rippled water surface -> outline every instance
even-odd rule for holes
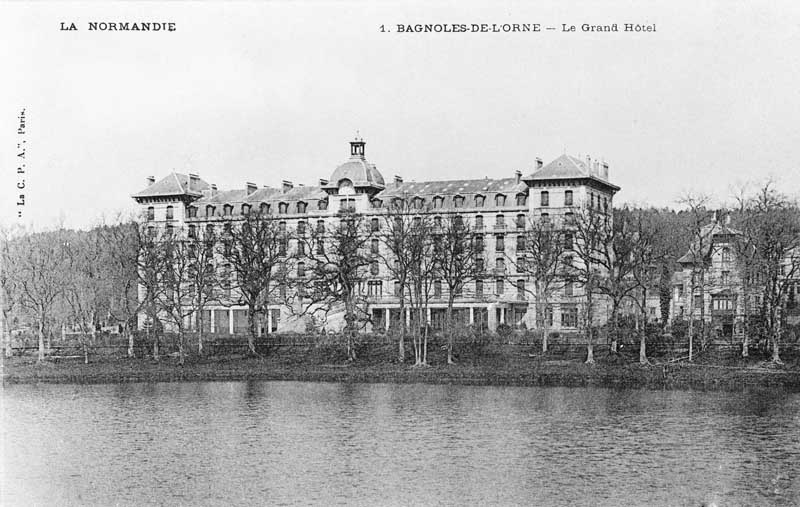
[[[202,505],[305,504],[412,505],[703,505],[800,505],[800,394],[670,392],[630,390],[269,382],[159,384],[10,386],[3,391],[2,436],[3,440],[2,505]]]

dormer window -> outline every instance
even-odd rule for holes
[[[213,217],[215,213],[215,207],[211,205],[207,205],[209,206],[206,206],[206,217]]]
[[[242,216],[243,215],[247,215],[250,213],[251,209],[251,205],[249,204],[242,204],[241,209]]]
[[[485,196],[481,195],[476,195],[475,198],[475,206],[478,207],[484,207],[485,203]]]
[[[495,198],[495,202],[496,206],[504,206],[506,201],[506,196],[502,194],[498,194]]]
[[[422,209],[424,206],[425,201],[423,198],[419,197],[415,197],[413,201],[414,207],[416,209]]]
[[[516,204],[519,206],[525,206],[527,202],[527,195],[523,193],[520,193],[516,195]]]
[[[173,206],[167,206],[166,209],[166,219],[168,220],[172,220],[174,217],[174,210]]]
[[[302,202],[298,202],[296,206],[298,215],[299,214],[305,214],[307,210],[307,204],[308,203],[300,201]]]
[[[454,208],[459,208],[463,207],[464,201],[464,197],[459,195],[457,195],[453,197]]]
[[[328,206],[328,202],[327,199],[322,199],[318,201],[318,209],[321,210],[327,210]]]
[[[261,203],[260,206],[260,212],[262,215],[266,215],[270,213],[270,205],[267,203]]]
[[[443,207],[444,199],[442,196],[437,196],[433,198],[433,208],[437,209]]]
[[[233,211],[233,206],[229,204],[225,204],[223,210],[223,216],[231,216]]]
[[[280,203],[279,204],[279,214],[287,214],[288,212],[288,203],[282,202]]]

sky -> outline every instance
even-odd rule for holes
[[[177,2],[3,3],[0,8],[0,151],[2,158],[0,224],[20,224],[42,230],[57,224],[84,229],[136,205],[129,195],[144,189],[146,176],[164,177],[172,171],[194,173],[221,188],[243,188],[247,181],[278,187],[284,179],[313,186],[349,157],[349,142],[358,131],[366,142],[366,156],[388,180],[398,173],[407,181],[511,177],[517,169],[529,175],[538,156],[546,162],[564,153],[608,161],[611,181],[623,188],[615,201],[672,207],[687,192],[710,194],[722,205],[739,186],[775,179],[787,193],[800,197],[800,6],[797,2],[671,1],[653,2],[614,1],[464,2],[313,2],[199,3]],[[541,23],[542,33],[398,33],[397,24],[466,24]],[[175,32],[89,32],[91,22],[174,21]],[[17,190],[17,143],[25,139],[25,190]],[[621,32],[583,33],[581,24],[617,24]],[[623,33],[623,23],[655,25],[655,32]],[[18,115],[25,108],[26,133],[17,135]],[[61,23],[77,25],[78,31],[60,31]],[[577,26],[575,32],[562,32],[562,24]],[[25,206],[16,206],[19,193],[25,194]]]

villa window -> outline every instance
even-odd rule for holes
[[[209,238],[213,237],[214,233],[214,225],[210,224],[209,224],[207,225],[206,226],[206,234],[207,238]]]
[[[260,212],[262,215],[266,215],[269,214],[270,211],[270,207],[268,203],[261,203],[260,206]]]
[[[378,218],[372,218],[371,221],[371,232],[378,232],[380,227],[380,223]]]
[[[496,280],[496,294],[501,297],[504,293],[504,280],[501,278]]]
[[[435,298],[441,298],[442,296],[442,284],[441,280],[435,280],[433,286],[434,291],[433,296]]]
[[[147,220],[151,220],[150,221],[154,220],[155,216],[155,212],[154,207],[151,206],[147,208]]]
[[[526,239],[524,235],[518,235],[517,237],[516,248],[518,252],[522,252],[526,250]]]
[[[370,264],[370,271],[371,275],[375,276],[379,274],[379,265],[377,261],[372,261]]]
[[[520,299],[525,299],[525,283],[524,279],[520,279],[516,281],[517,294],[517,298]]]
[[[196,218],[197,216],[197,207],[191,206],[188,209],[188,217],[191,218]]]
[[[444,198],[440,196],[436,196],[433,200],[433,208],[443,208]]]
[[[167,206],[166,209],[166,219],[168,220],[172,220],[174,217],[174,210],[173,206]]]
[[[306,222],[303,221],[299,221],[296,228],[298,236],[304,236],[306,232]]]
[[[371,242],[371,253],[377,255],[379,252],[379,240],[377,239],[372,239]]]
[[[566,190],[564,194],[564,205],[567,206],[572,206],[573,204],[573,191],[571,190]]]
[[[479,279],[475,281],[475,293],[476,297],[482,297],[483,295],[483,281]]]
[[[570,297],[574,295],[573,281],[566,281],[564,285],[564,295],[568,297]]]
[[[543,207],[548,207],[549,205],[549,192],[547,191],[542,191],[540,195],[540,206]]]
[[[518,214],[516,218],[516,228],[519,229],[524,229],[525,227],[525,215],[523,214]]]
[[[574,328],[578,326],[578,310],[577,306],[571,305],[563,305],[561,309],[561,326]]]
[[[210,205],[208,206],[206,206],[206,217],[213,217],[215,213],[215,207]]]
[[[496,217],[496,221],[495,226],[497,229],[505,229],[505,219],[504,215],[497,215]]]
[[[189,225],[188,228],[188,237],[192,239],[195,239],[196,237],[196,229],[195,225]]]
[[[527,195],[523,193],[519,193],[516,197],[516,204],[519,206],[525,206],[527,202]]]
[[[495,239],[496,241],[496,250],[497,252],[501,252],[505,251],[504,236],[505,235],[496,235]]]
[[[328,206],[328,201],[325,199],[321,199],[320,201],[319,199],[317,206],[318,206],[318,210],[325,211],[323,210],[327,210]]]
[[[484,239],[483,235],[476,235],[475,238],[475,246],[476,250],[481,251],[483,251],[484,247]]]
[[[731,262],[730,261],[730,250],[727,246],[722,249],[721,259],[723,263]]]
[[[573,234],[570,232],[565,232],[564,235],[564,249],[567,250],[572,250],[573,248]]]
[[[300,277],[304,277],[306,273],[305,270],[305,263],[300,261],[297,265],[297,276]]]
[[[318,234],[323,234],[325,231],[325,224],[323,220],[319,220],[317,221],[316,232]]]
[[[478,214],[475,218],[475,229],[478,230],[483,230],[484,226],[483,220],[483,216],[479,215]]]

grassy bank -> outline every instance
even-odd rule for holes
[[[733,358],[700,358],[696,363],[656,361],[653,365],[643,366],[629,358],[600,354],[595,365],[585,365],[579,355],[537,356],[533,350],[514,347],[494,346],[477,354],[461,354],[457,364],[447,366],[442,351],[434,350],[429,356],[430,367],[416,367],[396,362],[394,347],[386,346],[364,352],[363,359],[346,362],[337,351],[317,348],[282,347],[274,349],[262,358],[247,358],[239,356],[191,358],[181,366],[173,356],[159,360],[95,356],[88,365],[78,358],[51,360],[39,365],[32,356],[8,358],[3,363],[3,384],[34,383],[103,383],[236,380],[287,380],[341,382],[422,383],[441,384],[544,386],[589,386],[661,389],[742,390],[756,388],[774,388],[800,392],[800,365],[795,359],[777,369],[756,358],[746,361]]]

